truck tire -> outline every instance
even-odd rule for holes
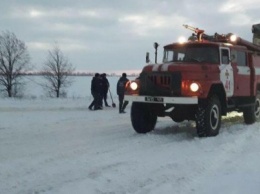
[[[253,106],[248,107],[243,110],[244,123],[245,122],[247,124],[252,124],[256,122],[257,121],[259,121],[260,115],[260,95],[258,95],[255,102],[255,105]]]
[[[203,137],[214,136],[218,135],[221,124],[221,105],[219,100],[218,97],[214,96],[203,102],[199,103],[198,108],[196,115],[196,123],[197,133],[199,137]]]
[[[149,132],[153,130],[157,121],[157,117],[150,109],[150,108],[149,104],[145,103],[132,102],[131,113],[131,119],[132,125],[134,129],[137,133],[145,133]]]

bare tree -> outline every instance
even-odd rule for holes
[[[72,65],[64,55],[58,46],[55,43],[53,50],[49,50],[48,52],[48,56],[43,68],[44,75],[43,75],[47,83],[42,86],[49,92],[50,96],[54,96],[54,95],[58,98],[65,95],[66,94],[65,89],[71,85],[73,81],[72,77],[70,76],[74,70],[74,68]]]
[[[7,31],[6,32],[2,32],[2,34],[0,34],[0,86],[1,91],[3,91],[7,92],[8,97],[12,97],[17,95],[19,91],[17,91],[21,88],[22,84],[22,81],[21,76],[23,71],[27,71],[26,70],[29,66],[30,57],[26,47],[25,43],[17,38],[15,34]]]

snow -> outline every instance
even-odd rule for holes
[[[91,101],[90,93],[82,95],[80,92],[65,99],[36,98],[10,99],[0,98],[0,116],[1,120],[0,131],[0,194],[69,194],[73,193],[80,194],[154,194],[161,193],[196,194],[222,193],[235,194],[260,194],[260,131],[259,122],[252,125],[244,125],[242,115],[234,112],[222,119],[222,127],[218,136],[207,138],[197,138],[194,122],[175,123],[169,118],[159,118],[155,130],[147,134],[137,134],[132,128],[130,118],[130,110],[131,104],[127,105],[126,114],[119,114],[117,108],[107,107],[98,111],[89,111],[88,106]],[[118,101],[113,90],[114,99],[118,106]],[[87,85],[85,92],[89,90]]]

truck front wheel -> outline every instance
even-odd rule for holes
[[[132,103],[131,112],[131,119],[132,125],[134,129],[137,133],[145,133],[149,132],[153,130],[157,121],[157,116],[152,112],[150,107],[149,104],[143,103],[134,102]]]
[[[215,136],[218,135],[221,124],[221,105],[219,99],[215,96],[214,96],[203,102],[199,103],[198,108],[196,115],[196,123],[197,133],[199,137]]]

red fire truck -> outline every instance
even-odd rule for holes
[[[186,25],[183,26],[194,31],[192,35],[187,42],[174,43],[164,46],[164,55],[162,63],[148,64],[145,66],[137,79],[128,83],[126,87],[126,91],[125,100],[132,101],[131,114],[131,120],[134,130],[138,133],[146,133],[152,131],[155,127],[158,117],[170,116],[174,122],[181,122],[185,120],[192,120],[196,122],[197,133],[199,137],[216,136],[219,132],[221,124],[221,117],[232,111],[242,112],[245,124],[251,124],[259,120],[260,116],[260,47],[256,44],[260,42],[260,24],[252,25],[252,31],[254,35],[254,44],[232,34],[215,34],[211,36],[205,34],[203,30]]]

